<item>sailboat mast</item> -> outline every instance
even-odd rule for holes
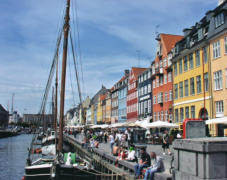
[[[67,55],[68,42],[69,26],[69,22],[70,16],[69,18],[70,4],[70,0],[67,0],[66,13],[65,17],[64,32],[63,52],[62,65],[61,83],[61,87],[60,102],[60,112],[59,129],[59,139],[58,148],[59,152],[62,152],[63,146],[63,124],[64,112],[64,108],[65,90],[65,85],[66,73]]]
[[[58,106],[58,48],[57,51],[57,57],[56,68],[56,72],[55,87],[55,99],[54,114],[54,124],[55,134],[58,134],[56,133],[57,131],[57,120]]]

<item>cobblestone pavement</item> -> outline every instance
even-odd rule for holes
[[[164,161],[166,171],[168,174],[169,169],[171,165],[171,161],[172,157],[171,155],[163,155],[163,153],[162,146],[160,145],[155,145],[147,144],[147,151],[148,153],[153,152],[155,152],[157,155],[162,157]],[[108,142],[106,143],[100,143],[99,148],[100,150],[104,150],[102,151],[110,154],[111,150],[110,149],[110,143]],[[83,136],[80,134],[79,133],[76,137],[76,139],[82,142]],[[173,154],[173,150],[171,145],[170,148],[170,150]]]

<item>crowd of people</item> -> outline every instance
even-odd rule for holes
[[[65,131],[72,135],[77,136],[77,134],[81,134],[82,139],[84,148],[86,148],[90,151],[93,151],[94,148],[99,148],[100,143],[109,143],[110,148],[110,152],[112,155],[117,157],[116,160],[115,165],[118,166],[118,161],[123,160],[135,163],[135,177],[138,178],[150,179],[152,180],[155,172],[160,172],[164,171],[164,164],[162,159],[159,155],[158,157],[155,152],[147,153],[145,148],[140,149],[140,153],[135,147],[134,140],[134,133],[132,128],[125,129],[109,129],[105,130],[101,129],[102,130],[88,129],[77,129]],[[169,133],[166,129],[162,137],[162,142],[163,154],[171,154],[169,147],[170,142]],[[149,135],[146,131],[146,136]]]

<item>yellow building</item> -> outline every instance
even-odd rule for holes
[[[174,122],[180,124],[179,128],[182,129],[182,124],[184,120],[190,118],[195,119],[199,118],[204,119],[209,119],[212,111],[211,106],[211,100],[210,71],[210,66],[209,45],[206,40],[206,33],[208,26],[207,22],[203,22],[202,20],[190,29],[184,29],[184,38],[178,42],[175,46],[172,60],[173,64],[173,88],[174,100],[173,104],[174,110]]]
[[[181,125],[184,119],[191,118],[203,118],[208,119],[211,114],[211,108],[210,103],[211,99],[210,90],[209,79],[210,79],[208,71],[209,61],[209,55],[208,46],[204,46],[202,47],[198,46],[197,48],[182,54],[174,60],[173,71],[173,80],[174,102],[174,118],[175,122]]]
[[[102,113],[103,115],[101,100],[101,96],[98,97],[97,111],[97,124],[99,124],[103,122],[103,117]]]
[[[205,17],[203,17],[200,21],[190,28],[184,30],[184,38],[178,42],[173,50],[173,73],[174,111],[174,121],[181,125],[184,119],[189,118],[198,118],[207,119],[223,117],[223,118],[227,117],[227,108],[223,108],[227,106],[227,22],[226,24],[227,14],[223,12],[227,7],[227,1],[222,1],[224,2],[213,10],[207,12]],[[217,125],[209,125],[210,134],[215,136],[220,134],[217,133]],[[223,124],[221,136],[224,136],[224,128],[227,128]]]
[[[212,106],[212,107],[214,111],[213,115],[213,119],[217,120],[221,118],[227,120],[227,29],[226,27],[225,31],[216,36],[210,40],[211,63],[212,88],[213,101]],[[224,134],[224,130],[225,128],[227,132],[227,125],[217,124],[213,125],[212,124],[210,128],[211,130],[211,134],[215,136],[223,136]]]
[[[94,104],[91,104],[91,124],[95,124],[94,117]]]

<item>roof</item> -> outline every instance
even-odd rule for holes
[[[183,39],[184,36],[179,35],[165,34],[161,33],[163,34],[160,34],[160,36],[162,40],[165,47],[166,47],[167,53],[171,51],[174,47],[176,43],[182,39]]]
[[[147,68],[146,68],[132,67],[132,72],[133,72],[136,79],[137,80],[138,79],[138,75],[145,71]]]
[[[103,94],[100,95],[100,99],[101,101],[105,100],[106,96],[106,94],[101,95]]]
[[[7,112],[4,107],[0,104],[0,111],[3,112]]]

